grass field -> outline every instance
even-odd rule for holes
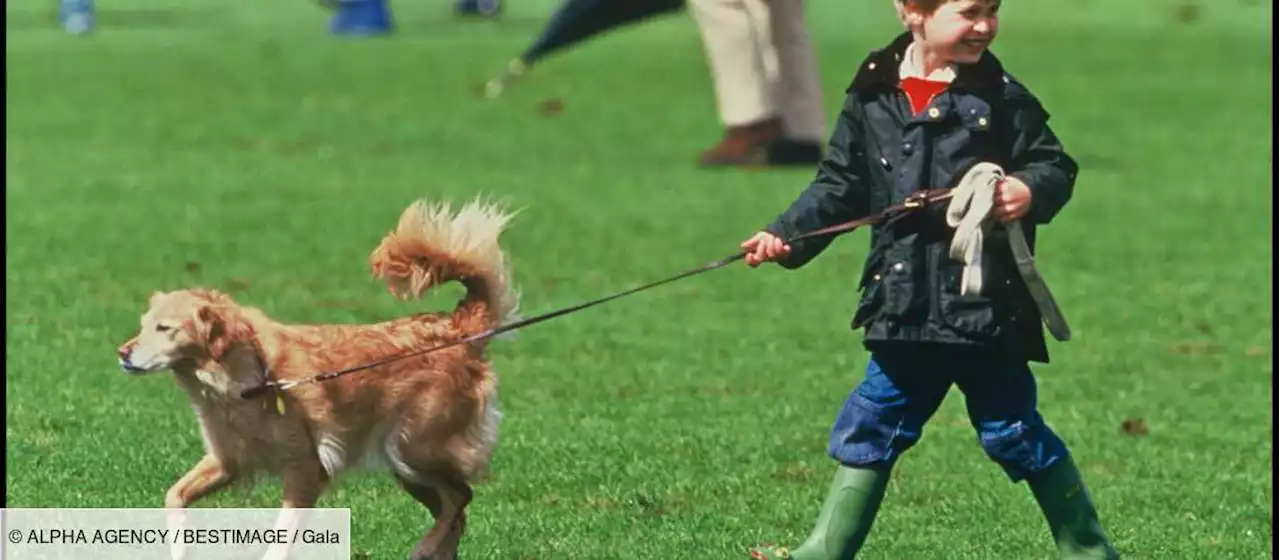
[[[532,40],[553,2],[513,2],[504,22],[454,22],[446,2],[397,2],[400,33],[386,40],[342,41],[325,35],[326,13],[308,2],[100,1],[102,29],[90,38],[68,37],[57,28],[51,1],[6,2],[6,392],[7,505],[11,507],[160,507],[165,491],[202,453],[194,418],[176,386],[166,377],[129,378],[117,369],[113,349],[132,335],[150,290],[213,286],[288,322],[367,322],[452,305],[460,290],[449,288],[424,303],[401,304],[368,277],[365,258],[405,205],[418,196],[461,201],[484,192],[523,211],[505,239],[527,314],[548,310],[670,274],[732,252],[741,239],[776,215],[807,184],[811,171],[709,172],[693,168],[694,155],[719,137],[709,79],[695,27],[686,13],[610,36],[547,62],[496,103],[477,100],[471,89]],[[1115,545],[1129,558],[1267,558],[1272,535],[1272,322],[1269,2],[1067,2],[1007,1],[997,53],[1053,112],[1055,129],[1083,166],[1074,201],[1041,235],[1039,262],[1076,332],[1076,341],[1051,345],[1053,365],[1038,368],[1043,414],[1076,453]],[[830,421],[866,366],[859,335],[847,329],[867,236],[859,231],[801,270],[730,268],[539,326],[492,347],[506,415],[492,481],[479,488],[463,550],[464,558],[741,558],[759,542],[798,543],[807,534],[834,465],[823,453]],[[1027,488],[1009,484],[978,446],[955,391],[897,470],[865,558],[1052,558],[1052,542]],[[352,508],[355,549],[379,558],[404,558],[425,527],[426,513],[383,475],[351,476],[319,505]],[[898,32],[888,0],[810,3],[830,116],[861,56]],[[202,507],[273,507],[278,486],[211,497]],[[559,115],[538,111],[549,98],[564,103]]]

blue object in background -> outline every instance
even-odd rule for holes
[[[386,0],[340,0],[336,5],[336,12],[330,24],[331,32],[336,35],[359,36],[369,36],[386,34],[392,32],[392,23],[390,11]]]
[[[93,11],[92,0],[60,0],[59,19],[63,29],[69,33],[78,35],[88,33],[93,27]]]

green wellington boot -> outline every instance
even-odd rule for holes
[[[757,560],[845,560],[852,559],[867,537],[885,492],[890,476],[889,469],[854,468],[839,466],[814,528],[806,541],[799,547],[793,550],[781,547],[771,547],[756,549],[751,552],[751,557]]]
[[[1072,459],[1068,456],[1042,472],[1028,478],[1028,483],[1048,523],[1061,557],[1065,559],[1119,559],[1119,554],[1107,540],[1088,492]]]

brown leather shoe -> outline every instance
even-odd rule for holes
[[[769,145],[782,138],[783,132],[781,119],[775,117],[745,125],[728,127],[720,143],[700,155],[699,160],[700,165],[709,167],[730,166],[764,166],[769,164]]]

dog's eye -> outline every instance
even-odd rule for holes
[[[172,327],[168,325],[164,324],[157,324],[154,329],[158,332],[165,332],[170,331]]]

